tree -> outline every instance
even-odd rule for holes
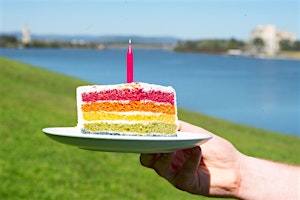
[[[18,42],[17,38],[15,36],[11,35],[1,35],[0,38],[0,46],[5,47],[16,46]]]
[[[291,41],[289,40],[283,39],[285,40],[281,40],[279,43],[280,47],[281,50],[285,50],[288,51],[293,50],[293,45]]]
[[[254,46],[256,50],[256,53],[261,53],[262,50],[265,44],[264,45],[264,40],[261,38],[257,37],[253,39],[252,43]]]
[[[240,49],[244,48],[244,43],[241,41],[236,40],[235,38],[231,38],[228,42],[227,47],[228,45],[228,49]]]
[[[262,38],[256,37],[258,38],[254,38],[253,42],[253,46],[254,45],[258,47],[261,47],[261,49],[264,45],[264,40]]]
[[[294,41],[294,50],[296,51],[300,51],[300,41],[296,41],[295,43]]]

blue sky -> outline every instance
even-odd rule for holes
[[[300,0],[188,0],[184,1],[172,0],[111,0],[112,1],[104,0],[0,0],[0,32],[5,33],[15,31],[20,31],[24,25],[28,25],[32,33],[39,34],[60,34],[75,35],[79,34],[100,35],[105,35],[109,34],[118,35],[164,36],[173,36],[183,39],[228,38],[247,39],[251,30],[257,25],[274,24],[278,29],[285,30],[296,33],[298,41],[300,37]]]

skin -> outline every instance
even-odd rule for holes
[[[178,189],[194,194],[212,197],[229,197],[245,199],[300,199],[300,195],[298,189],[300,190],[300,168],[296,166],[292,166],[280,163],[273,162],[247,156],[239,152],[230,142],[199,127],[180,121],[179,124],[179,131],[190,132],[204,133],[213,135],[212,139],[201,145],[190,149],[180,150],[172,153],[156,154],[141,154],[140,161],[143,166],[154,169],[156,173],[167,180]]]

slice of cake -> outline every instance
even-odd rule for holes
[[[104,85],[82,86],[78,87],[77,92],[78,127],[81,128],[82,133],[110,134],[123,135],[172,136],[176,135],[178,124],[176,100],[176,94],[174,89],[170,86],[163,86],[138,82],[113,85]]]

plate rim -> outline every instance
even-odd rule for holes
[[[83,134],[81,133],[79,128],[75,126],[76,127],[48,127],[41,129],[44,134],[57,136],[66,137],[70,137],[75,138],[73,137],[84,139],[93,139],[110,140],[114,139],[115,140],[132,140],[139,141],[137,140],[146,141],[180,141],[187,140],[185,141],[191,140],[195,140],[200,139],[204,140],[205,139],[210,139],[214,136],[211,134],[193,132],[178,131],[176,136],[139,136],[121,135],[101,134]],[[55,133],[50,131],[53,129],[72,129],[78,131],[78,133],[80,132],[80,134],[67,134]],[[196,137],[181,137],[185,134],[192,135]]]

